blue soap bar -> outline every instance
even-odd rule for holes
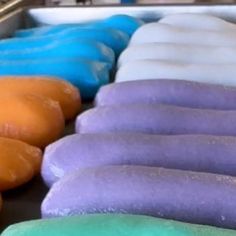
[[[130,36],[131,37],[136,30],[145,23],[141,20],[140,20],[137,18],[126,15],[115,15],[105,20],[104,19],[103,25],[108,27],[108,26],[124,32]]]
[[[60,40],[54,41],[48,45],[42,47],[34,48],[30,50],[26,49],[18,50],[9,50],[1,51],[0,56],[0,60],[21,60],[36,59],[59,58],[74,58],[78,57],[87,59],[100,61],[108,63],[111,69],[114,64],[115,56],[113,50],[103,44],[96,41],[74,39],[70,40]]]
[[[109,83],[109,66],[105,63],[93,61],[82,59],[66,59],[62,58],[60,59],[32,60],[12,61],[6,61],[0,60],[0,76],[19,76],[36,75],[55,76],[59,78],[70,82],[74,85],[79,88],[83,99],[89,99],[93,98],[100,86]]]
[[[31,36],[48,35],[53,34],[61,32],[66,29],[72,27],[79,27],[84,28],[82,27],[93,28],[101,29],[106,28],[110,28],[122,31],[130,36],[144,23],[143,21],[131,16],[125,15],[114,15],[104,20],[85,23],[69,24],[61,24],[52,26],[48,26],[33,28],[32,29],[20,30],[16,31],[15,36],[18,37],[26,37]]]
[[[123,32],[118,30],[110,29],[99,29],[87,28],[76,27],[68,29],[67,29],[61,32],[62,33],[55,34],[53,35],[54,37],[63,39],[77,37],[81,39],[90,39],[96,40],[100,42],[113,49],[113,50],[117,56],[128,46],[129,40],[129,36]]]
[[[15,38],[0,40],[0,52],[3,50],[10,50],[31,49],[37,47],[42,47],[49,44],[54,40],[82,39],[85,40],[95,40],[99,42],[103,43],[107,46],[113,49],[116,55],[119,55],[127,46],[129,42],[129,36],[121,31],[117,30],[109,29],[96,29],[88,28],[74,27],[72,28],[66,29],[59,33],[47,36],[30,37],[22,38]]]

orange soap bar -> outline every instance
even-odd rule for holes
[[[27,182],[35,176],[35,175],[39,173],[41,165],[42,157],[42,151],[38,148],[30,145],[21,141],[16,140],[7,138],[0,137],[0,151],[1,149],[0,156],[0,191],[5,191],[19,186]]]
[[[28,77],[12,77],[9,76],[5,77],[0,77],[0,94],[4,94],[8,93],[15,94],[31,94],[49,97],[50,98],[56,101],[58,101],[62,109],[64,116],[66,120],[74,118],[78,113],[81,107],[81,101],[80,94],[77,88],[68,82],[61,80],[57,78],[40,76],[38,77],[34,76],[32,77],[26,76]]]
[[[0,137],[4,137],[11,138],[23,141],[29,144],[42,148],[46,146],[60,137],[64,129],[64,117],[59,103],[46,97],[42,97],[33,95],[10,95],[0,94]]]

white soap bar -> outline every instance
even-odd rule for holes
[[[219,31],[210,31],[202,30],[188,29],[181,27],[173,26],[166,24],[159,23],[153,22],[155,23],[149,23],[142,26],[134,33],[131,39],[130,44],[131,45],[146,43],[151,43],[156,42],[161,43],[165,42],[166,43],[176,43],[196,45],[200,45],[223,46],[236,46],[236,31],[229,30]]]
[[[134,80],[157,79],[176,79],[192,81],[209,83],[225,85],[236,86],[236,64],[226,64],[220,66],[216,64],[197,64],[177,63],[169,62],[158,60],[140,60],[138,61],[128,62],[119,69],[116,75],[116,82],[129,81]]]
[[[236,25],[232,23],[226,21],[218,17],[210,15],[195,13],[183,13],[181,14],[177,14],[169,15],[159,20],[159,23],[163,23],[168,24],[175,26],[187,28],[192,29],[213,30],[236,30]]]
[[[120,56],[118,62],[118,67],[119,67],[129,62],[146,59],[165,60],[171,62],[196,63],[205,64],[221,64],[236,63],[236,47],[221,47],[215,46],[193,45],[182,44],[170,43],[147,43],[145,44],[140,44],[129,47],[125,50],[123,52]]]

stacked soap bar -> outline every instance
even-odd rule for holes
[[[14,38],[8,39],[0,40],[0,75],[35,75],[54,76],[67,81],[79,88],[83,99],[92,99],[100,86],[106,84],[110,81],[110,71],[113,70],[115,60],[128,44],[130,37],[137,28],[142,25],[142,21],[126,15],[116,15],[101,21],[92,22],[83,24],[73,24],[42,27],[17,31]]]
[[[46,219],[14,226],[6,231],[5,235],[13,235],[21,229],[26,235],[36,231],[43,234],[45,228],[50,232],[57,232],[55,225],[65,224],[64,232],[73,235],[76,221],[76,230],[82,234],[93,234],[92,228],[102,234],[124,235],[123,229],[131,234],[162,235],[219,235],[235,234],[235,231],[212,228],[205,225],[236,229],[235,215],[236,189],[235,149],[236,137],[236,111],[235,102],[236,92],[233,77],[235,62],[229,58],[235,43],[235,26],[215,17],[198,14],[183,14],[164,18],[158,23],[146,24],[135,31],[128,47],[118,59],[118,72],[116,76],[116,83],[103,87],[98,93],[95,100],[96,107],[85,112],[76,118],[76,134],[64,138],[48,146],[45,151],[42,170],[42,175],[47,185],[51,187],[41,206],[42,218],[63,217],[56,219]],[[125,219],[125,223],[131,230],[124,227],[118,219]],[[50,35],[52,30],[48,27],[43,29]],[[146,224],[146,220],[151,221],[151,230]],[[120,229],[115,231],[116,227],[108,222],[112,222]],[[26,34],[35,34],[33,29]],[[132,225],[139,218],[139,223]],[[95,227],[94,222],[98,225],[99,229]],[[57,26],[56,31],[62,30]],[[182,223],[170,220],[186,222]]]
[[[147,24],[139,28],[132,37],[128,48],[122,54],[119,59],[119,69],[116,76],[116,82],[133,80],[160,79],[170,79],[194,81],[215,84],[230,85],[235,86],[235,79],[236,73],[235,66],[236,60],[235,56],[236,36],[236,26],[219,18],[198,14],[178,14],[180,15],[168,16],[159,21]]]
[[[18,187],[27,182],[40,172],[42,159],[42,151],[47,145],[61,137],[64,130],[65,122],[72,119],[77,115],[81,108],[81,102],[79,90],[68,82],[57,79],[59,78],[43,77],[33,77],[0,77],[0,104],[2,108],[0,112],[0,147],[1,151],[0,158],[0,192]],[[0,205],[2,205],[2,199]]]
[[[129,38],[138,27],[143,24],[141,20],[125,15],[117,15],[101,21],[84,24],[58,25],[17,31],[14,38],[0,40],[0,104],[3,109],[0,113],[0,144],[2,148],[0,172],[0,191],[5,191],[19,186],[27,182],[38,173],[41,167],[42,154],[39,148],[43,149],[49,144],[61,137],[64,130],[65,121],[74,119],[81,108],[81,97],[88,100],[93,97],[101,85],[109,82],[110,71],[114,68],[115,59],[128,44]]]

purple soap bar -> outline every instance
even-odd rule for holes
[[[70,173],[54,184],[42,204],[42,216],[46,218],[73,215],[96,213],[122,213],[146,215],[177,220],[193,223],[211,225],[229,228],[236,228],[236,177],[206,173],[167,169],[155,167],[133,166],[106,166],[104,167],[90,168]]]
[[[134,133],[126,133],[111,134],[77,134],[68,136],[57,141],[46,148],[43,160],[41,173],[45,183],[50,186],[61,178],[66,174],[74,171],[89,167],[95,167],[109,165],[133,165],[156,166],[178,169],[217,173],[221,174],[236,175],[236,137],[224,136],[194,135],[153,135]]]
[[[132,132],[139,132],[153,134],[169,134],[167,135],[175,134],[206,134],[215,135],[236,136],[236,111],[209,110],[207,109],[197,109],[174,106],[158,104],[130,104],[128,105],[107,106],[90,109],[77,117],[76,124],[76,131],[79,133],[108,133],[113,132],[117,133]]]
[[[220,85],[207,84],[181,80],[163,80],[153,80],[131,81],[110,84],[102,87],[99,91],[96,97],[96,105],[99,106],[141,103],[150,104],[160,103],[195,108],[202,108],[226,110],[236,110],[236,87],[228,87]]]

